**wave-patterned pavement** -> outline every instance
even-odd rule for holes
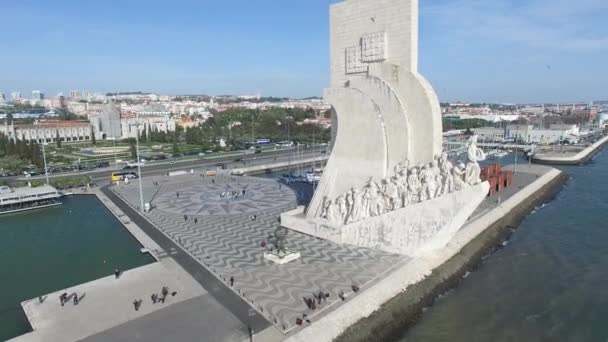
[[[352,293],[351,285],[357,285],[364,291],[365,285],[379,278],[393,267],[409,261],[406,257],[353,246],[337,244],[293,231],[288,232],[287,248],[301,253],[301,258],[285,265],[277,265],[265,259],[262,254],[268,249],[260,246],[279,225],[278,220],[279,214],[296,207],[296,195],[290,188],[270,179],[259,178],[222,176],[213,178],[196,175],[174,177],[156,177],[143,180],[144,202],[152,201],[152,210],[146,214],[147,219],[197,259],[229,286],[230,277],[234,278],[233,290],[282,331],[287,332],[296,326],[296,319],[306,313],[310,319],[314,319],[324,311],[341,303],[338,292]],[[111,188],[114,192],[136,208],[139,202],[138,184],[129,184]],[[312,298],[312,293],[320,291],[331,293],[327,303],[311,312],[303,301],[303,297]],[[219,198],[221,192],[240,193],[238,198],[228,200]],[[252,215],[258,215],[255,220],[250,219]]]

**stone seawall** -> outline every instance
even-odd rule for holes
[[[334,340],[341,342],[372,341],[391,341],[398,340],[408,328],[415,324],[421,315],[423,308],[432,305],[437,296],[458,285],[465,273],[477,267],[480,263],[483,256],[496,250],[500,245],[535,207],[552,199],[562,188],[568,177],[566,174],[561,173],[518,204],[502,217],[488,227],[445,263],[433,270],[432,274],[421,281],[409,287],[405,291],[383,304],[381,308],[351,326]]]
[[[581,165],[589,163],[597,153],[601,151],[608,142],[608,136],[601,139],[592,145],[581,151],[579,153],[564,157],[554,156],[545,156],[541,154],[536,155],[532,156],[533,162],[538,164],[557,165]]]

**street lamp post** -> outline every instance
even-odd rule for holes
[[[144,203],[143,196],[142,181],[143,175],[141,171],[141,160],[139,152],[139,137],[138,139],[139,133],[139,113],[137,113],[136,116],[136,148],[137,164],[139,177],[138,178],[139,187],[140,205],[140,210],[143,214],[144,212]]]
[[[48,167],[47,166],[45,153],[46,137],[45,138],[42,144],[43,159],[46,182],[46,185],[50,185],[49,184]]]
[[[42,147],[43,157],[44,171],[45,173],[46,185],[50,185],[49,184],[48,167],[47,167],[45,151],[46,140],[46,136],[43,132],[43,138]],[[39,122],[37,121],[34,122],[35,126],[38,126]],[[36,134],[38,138],[38,129],[36,129]]]

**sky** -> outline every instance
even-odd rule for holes
[[[72,0],[0,0],[0,92],[8,93],[18,90],[26,97],[36,88],[51,96],[77,89],[105,92],[138,90],[167,94],[256,94],[295,97],[320,96],[329,83],[329,29],[328,6],[338,0],[119,0],[92,1]],[[420,71],[433,85],[441,101],[459,101],[512,103],[586,101],[608,99],[607,81],[608,77],[608,0],[420,0]]]

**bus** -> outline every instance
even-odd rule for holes
[[[267,145],[271,144],[271,140],[269,139],[263,138],[259,138],[261,139],[256,139],[255,144],[258,145]]]
[[[125,171],[121,171],[119,172],[113,172],[111,176],[111,181],[114,182],[123,181],[126,179],[134,179],[138,178],[138,177],[137,173],[133,172]]]

